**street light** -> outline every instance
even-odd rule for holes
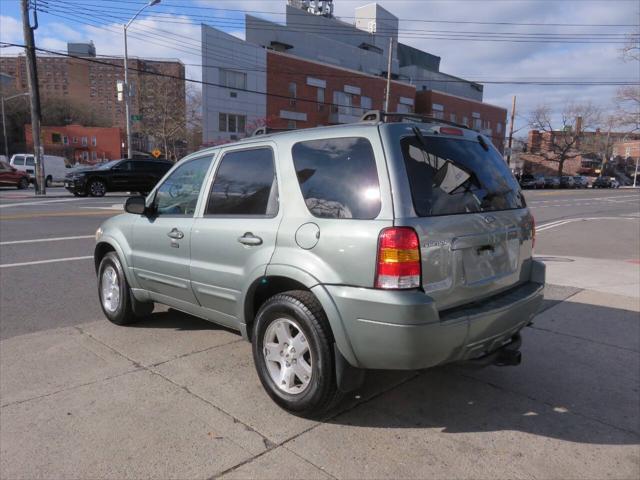
[[[5,152],[6,160],[9,161],[9,154],[7,132],[6,127],[5,104],[6,101],[23,96],[27,96],[31,95],[27,92],[18,94],[7,97],[1,97],[1,106],[3,129],[4,140]]]
[[[133,156],[131,123],[130,110],[130,91],[128,77],[128,56],[127,35],[127,31],[132,22],[136,19],[141,12],[148,7],[151,7],[160,3],[162,0],[152,0],[138,10],[138,11],[124,26],[124,72],[125,76],[124,83],[125,106],[126,122],[127,144],[127,156],[130,160]]]

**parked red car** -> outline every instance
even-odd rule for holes
[[[0,161],[0,187],[13,186],[17,187],[19,189],[25,189],[29,187],[29,178],[27,172],[20,171],[4,161]]]

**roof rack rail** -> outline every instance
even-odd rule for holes
[[[250,137],[262,135],[286,131],[289,129],[280,129],[264,126],[260,127],[259,127],[251,133]]]
[[[470,128],[465,125],[431,116],[412,113],[392,112],[385,112],[381,110],[369,110],[361,117],[360,121],[363,122],[370,121],[387,123],[392,122],[403,122],[426,123],[440,123],[466,129]]]

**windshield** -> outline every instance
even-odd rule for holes
[[[96,167],[97,170],[106,170],[110,169],[122,160],[113,160],[105,163],[103,163]]]
[[[401,139],[401,146],[411,190],[415,210],[418,216],[429,216],[494,211],[523,208],[525,204],[518,183],[504,161],[496,150],[490,147],[486,149],[478,142],[473,141],[429,136],[423,138],[424,143],[416,136]]]

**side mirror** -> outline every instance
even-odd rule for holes
[[[128,198],[125,203],[124,210],[128,213],[139,215],[144,215],[147,211],[145,201],[145,197],[139,196],[134,196]]]

